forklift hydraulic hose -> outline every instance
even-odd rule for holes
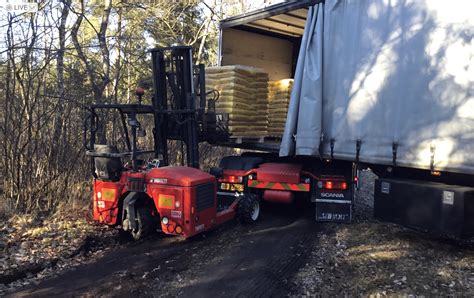
[[[187,123],[193,121],[197,121],[194,119],[190,118],[183,121],[179,121],[178,117],[177,116],[172,114],[173,117],[176,123],[180,126],[181,126]]]
[[[256,169],[252,169],[248,171],[243,174],[242,176],[247,176],[251,174],[256,173]]]

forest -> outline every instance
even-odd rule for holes
[[[88,207],[90,191],[90,174],[83,144],[83,129],[86,112],[85,107],[91,103],[129,103],[135,100],[134,90],[139,85],[151,90],[151,77],[150,58],[147,52],[148,48],[176,45],[189,45],[194,48],[195,62],[215,66],[217,53],[218,25],[220,19],[248,10],[254,4],[243,1],[121,1],[117,0],[95,1],[52,0],[38,2],[38,11],[34,13],[10,13],[4,10],[0,16],[1,39],[0,72],[0,146],[1,150],[0,169],[2,196],[0,203],[0,216],[24,213],[42,217],[52,215],[59,207],[78,208]]]
[[[415,204],[406,214],[415,220],[454,227],[453,231],[472,232],[472,175],[464,176],[437,168],[442,151],[431,145],[421,152],[429,168],[409,168],[398,162],[407,145],[375,134],[374,139],[384,144],[387,163],[362,160],[371,155],[372,140],[340,136],[346,133],[359,133],[355,120],[366,119],[362,136],[376,128],[382,132],[397,125],[387,115],[410,95],[426,105],[406,104],[411,112],[396,118],[401,127],[405,116],[411,121],[441,119],[438,131],[426,124],[428,133],[439,132],[472,145],[473,91],[474,27],[468,1],[416,0],[387,1],[373,0],[285,0],[0,0],[0,297],[41,296],[205,297],[212,296],[264,297],[327,296],[474,296],[474,238],[453,236],[378,216],[376,210],[386,217]],[[185,92],[176,97],[166,67],[188,59],[162,60],[169,64],[154,73],[162,73],[163,102],[186,102],[166,110],[151,100],[154,89],[150,48],[192,46],[194,63],[206,66],[205,81],[209,105],[189,108],[192,96]],[[226,121],[241,129],[238,134],[226,127],[227,144],[193,136],[192,126],[174,116],[183,138],[163,137],[152,130],[158,115],[212,114],[215,134],[219,104],[221,109],[228,108]],[[143,106],[129,105],[129,116],[103,112],[97,144],[130,151],[98,152],[89,138],[92,104],[135,104],[143,87]],[[151,146],[151,138],[159,135],[169,155],[169,168],[154,160],[137,157],[134,143],[141,127],[149,134],[136,142]],[[318,142],[317,154],[276,154],[285,140],[298,144],[297,137]],[[102,158],[112,162],[122,159],[112,179],[100,175],[96,161]],[[198,151],[199,167],[174,167],[185,163],[184,145]],[[391,180],[414,180],[431,191],[415,192]],[[342,133],[327,137],[321,125],[331,121]],[[134,116],[138,108],[154,116],[150,122]],[[445,121],[451,117],[463,124],[459,133]],[[405,72],[417,78],[397,89]],[[333,85],[334,93],[323,93],[323,79]],[[323,118],[323,102],[335,110]],[[449,109],[450,101],[459,101],[460,109]],[[393,97],[388,97],[384,86],[394,87]],[[232,53],[242,59],[225,63]],[[396,197],[408,198],[409,204],[399,204]],[[422,96],[427,89],[437,98]],[[328,35],[335,42],[322,44]],[[457,184],[436,184],[451,179]],[[15,3],[29,11],[15,10]],[[416,130],[412,135],[429,138]],[[443,103],[436,112],[436,99]],[[291,111],[300,113],[291,121]],[[234,47],[222,46],[227,39]],[[313,121],[321,131],[314,133]],[[314,107],[321,115],[309,113]],[[160,155],[156,145],[151,153]],[[349,144],[347,153],[340,144]],[[266,127],[265,136],[257,128]],[[327,73],[341,74],[333,79]],[[449,22],[437,21],[445,16]]]

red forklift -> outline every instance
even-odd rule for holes
[[[143,88],[137,88],[138,104],[93,104],[88,107],[90,114],[86,121],[84,139],[88,156],[92,157],[91,167],[94,178],[93,191],[93,218],[101,223],[119,226],[125,231],[130,232],[134,239],[139,239],[146,235],[151,229],[160,227],[164,233],[188,237],[213,228],[237,216],[244,222],[253,222],[258,219],[260,209],[258,197],[254,194],[243,192],[226,203],[218,202],[217,191],[217,181],[222,175],[222,171],[216,168],[209,173],[199,170],[199,142],[215,143],[228,137],[225,127],[225,115],[215,114],[215,98],[207,99],[212,94],[206,94],[204,68],[202,64],[194,68],[192,61],[192,48],[185,46],[166,48],[159,48],[151,50],[153,69],[154,94],[150,105],[142,104]],[[112,112],[118,114],[123,133],[124,151],[120,152],[116,145],[105,145],[105,121],[109,119]],[[168,147],[168,140],[180,141],[184,143],[182,155],[186,157],[187,166],[169,166]],[[148,115],[153,119],[152,142],[153,149],[140,149],[138,137],[146,135],[145,126],[139,120]],[[122,159],[128,159],[130,163],[123,164]],[[146,155],[150,156],[145,163]]]
[[[241,156],[229,156],[222,159],[218,168],[214,168],[208,173],[199,169],[199,142],[222,145],[229,145],[228,115],[215,112],[215,103],[219,96],[218,92],[206,92],[204,65],[194,66],[190,46],[151,49],[153,77],[153,95],[150,106],[142,103],[143,89],[137,88],[138,104],[92,104],[88,108],[90,114],[85,123],[84,141],[87,155],[91,157],[91,167],[94,178],[93,189],[93,219],[101,223],[118,227],[131,234],[134,239],[140,239],[153,229],[160,228],[162,232],[187,238],[211,229],[236,217],[247,224],[259,220],[261,200],[288,204],[299,198],[311,200],[316,203],[316,221],[350,222],[352,215],[354,176],[352,164],[341,165],[336,162],[317,160],[308,161],[303,158],[280,158],[275,154],[246,153]],[[117,144],[106,144],[107,135],[106,122],[113,118],[122,128],[122,151]],[[182,146],[180,154],[186,161],[186,166],[170,166],[168,153],[170,141],[180,142]],[[140,141],[139,137],[146,135],[146,126],[152,125],[152,142]],[[130,163],[122,163],[127,158]],[[153,148],[144,149],[147,145]]]

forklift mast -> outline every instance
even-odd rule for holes
[[[215,103],[219,96],[217,90],[206,93],[204,65],[193,66],[192,48],[188,46],[176,46],[172,47],[151,49],[153,78],[153,97],[150,105],[142,104],[143,88],[137,88],[138,103],[126,104],[93,104],[88,107],[90,114],[84,125],[84,145],[87,150],[86,154],[92,158],[92,174],[97,178],[97,163],[111,164],[120,164],[119,158],[130,157],[132,161],[132,169],[136,172],[142,162],[138,157],[145,154],[153,154],[155,159],[161,158],[160,165],[165,166],[169,165],[168,140],[182,141],[186,148],[182,153],[186,158],[186,164],[190,167],[199,168],[199,142],[206,142],[214,144],[220,141],[225,142],[229,138],[228,125],[228,115],[215,113]],[[98,115],[98,110],[115,110],[119,112],[127,149],[127,152],[118,152],[115,147],[104,144],[105,138],[101,139],[101,144],[96,144],[96,133],[106,134],[100,131],[99,127],[104,127]],[[153,133],[153,149],[146,150],[138,148],[137,137],[143,128],[137,117],[141,114],[153,115],[154,126]],[[88,129],[90,137],[87,141]],[[112,167],[119,169],[118,165]]]
[[[186,151],[187,165],[195,168],[199,168],[198,127],[199,116],[203,114],[205,106],[205,91],[200,88],[205,88],[204,81],[204,67],[199,67],[196,76],[197,85],[201,98],[197,107],[196,102],[195,75],[192,58],[192,48],[188,46],[178,46],[180,47],[162,48],[151,49],[154,91],[152,103],[155,115],[154,119],[155,123],[155,150],[163,155],[163,164],[168,165],[169,161],[168,156],[167,139],[182,140],[186,145]]]

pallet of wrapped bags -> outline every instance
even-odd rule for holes
[[[275,137],[281,137],[283,133],[291,94],[291,90],[293,85],[293,79],[283,79],[285,80],[269,81],[268,84],[268,136]]]
[[[254,119],[255,134],[259,136],[264,136],[268,135],[268,74],[262,71],[256,70],[253,75],[253,79],[251,85],[253,96],[253,110],[257,113]]]
[[[206,87],[207,91],[215,90],[219,92],[219,97],[216,103],[216,113],[229,113],[229,131],[235,137],[258,137],[267,135],[267,89],[268,75],[261,69],[237,65],[232,66],[214,67],[206,68]]]

